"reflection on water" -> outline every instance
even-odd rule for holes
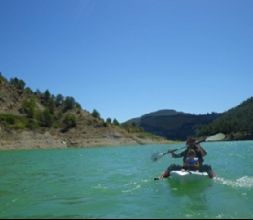
[[[180,194],[180,193],[184,194],[186,193],[191,195],[192,194],[196,194],[198,191],[198,193],[203,192],[213,185],[213,180],[211,179],[204,179],[203,181],[199,181],[183,182],[179,182],[172,179],[169,179],[168,182],[169,185],[172,190],[172,192],[176,192]]]
[[[178,181],[170,180],[168,180],[168,184],[171,190],[171,195],[174,197],[179,198],[181,197],[185,202],[184,206],[185,214],[186,212],[185,217],[189,218],[193,216],[193,214],[200,213],[203,211],[208,210],[208,202],[206,197],[208,189],[213,186],[213,180],[206,179],[208,180],[206,180],[187,183],[180,183],[179,185]]]

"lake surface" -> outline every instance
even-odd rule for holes
[[[235,141],[233,142],[217,142],[201,143],[208,153],[204,163],[211,164],[217,175],[216,179],[194,185],[176,184],[169,179],[154,181],[154,177],[159,176],[170,163],[182,163],[182,158],[177,159],[165,156],[156,162],[151,161],[150,156],[156,152],[162,152],[183,146],[183,144],[165,145],[126,146],[118,147],[103,147],[84,149],[4,151],[0,152],[0,218],[219,218],[253,218],[253,141]]]

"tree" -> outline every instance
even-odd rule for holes
[[[63,104],[64,106],[64,111],[67,112],[65,111],[70,110],[74,108],[75,107],[75,103],[76,103],[74,98],[72,97],[68,97],[70,96],[66,97],[66,98]]]
[[[7,82],[7,80],[2,74],[2,72],[0,72],[0,84],[3,82]]]
[[[64,99],[63,95],[59,94],[56,96],[56,101],[55,99],[56,105],[57,107],[63,104]]]
[[[82,107],[81,104],[80,104],[76,102],[75,104],[77,109],[81,110]]]
[[[111,118],[107,118],[106,121],[107,124],[111,124],[112,122]]]
[[[100,120],[100,114],[95,108],[92,113],[92,116],[96,118],[99,118]]]
[[[51,114],[54,114],[55,107],[55,103],[53,99],[50,99],[46,105],[48,108]]]
[[[42,92],[38,89],[37,88],[35,94],[39,96],[43,95],[42,94]]]
[[[30,87],[26,87],[25,89],[25,93],[28,94],[32,94],[33,92],[31,88]]]
[[[10,84],[14,86],[18,89],[20,90],[24,90],[25,86],[25,82],[23,80],[19,80],[16,76],[15,78],[11,78],[10,80]]]
[[[40,122],[41,126],[46,127],[51,127],[53,124],[53,116],[50,112],[49,109],[45,109],[44,111],[40,113]]]
[[[114,119],[113,121],[113,125],[119,126],[121,124],[116,120],[118,119]]]
[[[50,94],[49,90],[46,90],[43,97],[44,98],[44,102],[47,103],[48,103],[51,98],[51,92]]]

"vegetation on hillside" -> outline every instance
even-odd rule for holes
[[[221,114],[214,113],[208,114],[197,115],[191,114],[186,114],[181,112],[177,112],[173,110],[164,110],[144,115],[139,118],[135,118],[125,123],[135,123],[146,131],[151,132],[158,135],[166,137],[173,140],[185,140],[189,136],[208,136],[213,135],[217,133],[222,133],[226,134],[226,138],[231,140],[248,139],[253,139],[253,96],[237,106]]]
[[[81,106],[74,98],[69,96],[65,97],[61,94],[55,95],[51,94],[49,90],[42,92],[38,90],[34,93],[28,86],[27,88],[24,81],[15,77],[8,80],[0,73],[0,84],[1,94],[8,93],[18,94],[16,99],[20,101],[20,106],[15,113],[0,112],[0,122],[2,126],[6,128],[21,129],[51,128],[62,128],[62,131],[66,131],[71,128],[76,126],[77,122],[76,116],[81,110]],[[9,101],[1,97],[3,104]]]
[[[4,111],[0,111],[0,126],[8,130],[13,129],[19,130],[28,129],[28,130],[41,129],[45,130],[50,129],[57,129],[61,132],[64,133],[73,128],[77,127],[78,123],[82,126],[90,126],[94,128],[109,127],[119,128],[124,130],[124,132],[137,134],[150,137],[153,135],[147,133],[142,129],[139,128],[135,125],[128,126],[120,124],[116,118],[112,119],[108,117],[105,121],[100,114],[95,108],[91,113],[85,111],[86,119],[80,118],[81,113],[85,113],[81,106],[74,98],[69,96],[65,97],[62,94],[54,95],[47,89],[44,93],[37,89],[34,93],[28,86],[27,88],[24,81],[15,77],[8,80],[0,73],[0,101],[2,105],[9,106]],[[15,99],[15,105],[13,100],[11,103],[10,99]],[[12,109],[12,112],[8,111]]]
[[[55,127],[55,128],[64,126],[66,128],[76,127],[76,121],[75,112],[81,109],[81,105],[75,101],[74,97],[65,97],[60,94],[56,96],[52,95],[47,89],[44,93],[39,91],[34,92],[29,88],[25,86],[25,82],[22,80],[15,77],[10,79],[9,81],[1,75],[0,78],[0,85],[12,89],[13,93],[17,93],[22,101],[21,102],[21,106],[15,114],[11,114],[1,113],[0,118],[1,124],[6,127],[20,129],[26,128],[29,129],[33,129],[37,128],[44,127],[48,128]],[[66,112],[70,112],[74,110],[73,114],[69,113],[65,115]]]
[[[222,116],[215,120],[211,123],[201,128],[198,133],[200,135],[207,135],[214,134],[220,132],[224,133],[227,135],[229,139],[252,139],[253,137],[253,97],[251,97],[237,106],[231,109],[226,112],[224,112]]]
[[[198,115],[182,113],[171,110],[164,110],[144,115],[140,118],[136,118],[120,125],[117,119],[108,118],[104,120],[95,108],[91,113],[86,112],[89,118],[86,123],[96,128],[116,127],[123,129],[129,133],[135,133],[139,138],[151,137],[151,134],[165,137],[171,140],[184,140],[189,136],[206,136],[215,134],[221,132],[227,135],[228,139],[253,139],[253,96],[239,105],[221,114],[214,113]],[[27,87],[24,81],[15,77],[8,80],[0,73],[0,127],[8,130],[13,129],[20,130],[27,129],[31,130],[38,129],[59,129],[60,132],[64,133],[77,126],[80,121],[80,116],[84,111],[79,103],[72,97],[68,96],[64,97],[62,94],[52,95],[48,89],[44,92],[37,90],[34,93],[31,88]]]
[[[144,115],[140,118],[136,118],[125,123],[127,124],[132,123],[138,124],[137,125],[147,132],[150,132],[157,135],[165,137],[171,140],[185,140],[189,136],[193,136],[197,134],[197,130],[203,125],[207,124],[211,122],[219,116],[217,113],[197,115],[192,114],[188,114],[180,112],[177,112],[173,110],[166,110],[160,111]]]

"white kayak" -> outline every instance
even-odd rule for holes
[[[192,182],[196,181],[205,180],[209,179],[207,172],[191,171],[181,170],[179,171],[171,171],[170,174],[170,179],[172,179],[183,183],[186,182]]]

